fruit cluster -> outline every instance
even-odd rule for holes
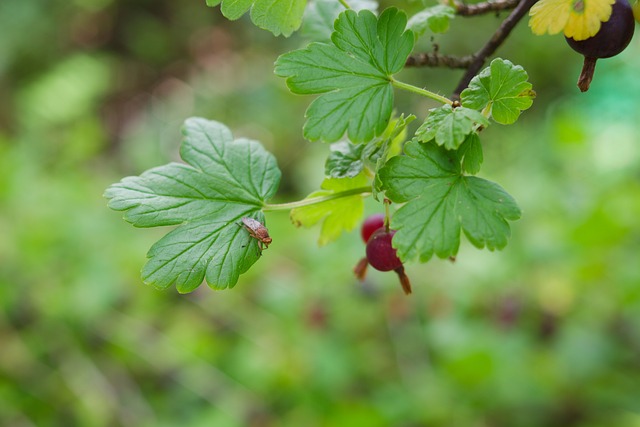
[[[366,257],[361,259],[354,269],[355,274],[360,280],[364,279],[368,264],[380,271],[394,271],[398,274],[402,288],[407,295],[412,292],[409,277],[405,274],[402,262],[397,256],[396,249],[392,247],[392,238],[395,233],[395,230],[390,230],[384,214],[373,214],[365,219],[361,227],[361,235],[363,240],[366,244]]]

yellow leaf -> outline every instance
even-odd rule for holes
[[[568,22],[564,29],[564,35],[578,41],[587,39],[597,34],[600,29],[601,23],[608,21],[612,12],[612,6],[615,0],[578,0],[573,3],[574,10],[571,14]],[[579,8],[583,10],[580,11],[576,10]]]
[[[530,13],[531,18],[529,24],[533,33],[539,35],[547,33],[552,34],[563,32],[566,37],[570,37],[576,40],[583,40],[594,36],[599,30],[602,22],[606,22],[610,17],[614,0],[542,0],[531,8]]]
[[[636,21],[640,23],[640,1],[636,1],[632,6],[634,16],[636,20]]]
[[[556,34],[563,31],[568,21],[571,10],[571,0],[541,0],[532,7],[529,13],[531,17],[529,24],[533,33],[537,35],[547,34]]]

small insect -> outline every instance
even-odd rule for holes
[[[267,228],[263,224],[256,220],[252,218],[248,217],[244,217],[240,220],[242,220],[243,225],[248,232],[250,236],[258,240],[258,244],[261,251],[267,248],[272,243],[272,239],[269,235]]]

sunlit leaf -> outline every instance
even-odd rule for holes
[[[547,34],[555,34],[563,32],[565,36],[578,40],[584,40],[593,36],[599,32],[602,22],[607,22],[612,12],[612,6],[616,0],[584,0],[580,1],[570,0],[539,0],[530,10],[530,19],[529,24],[533,33],[538,35]]]
[[[290,213],[291,220],[297,226],[310,227],[322,221],[321,233],[318,242],[321,246],[337,239],[343,232],[353,230],[359,223],[364,211],[364,202],[361,192],[344,197],[337,198],[320,203],[294,209]],[[311,193],[306,199],[331,196],[351,190],[359,190],[369,185],[365,176],[361,174],[356,177],[339,179],[331,178],[325,179],[321,186],[321,190]]]

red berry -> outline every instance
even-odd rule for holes
[[[372,234],[377,230],[383,227],[384,223],[385,215],[381,213],[370,215],[370,216],[366,218],[362,224],[361,229],[361,235],[364,242],[367,243]]]
[[[373,233],[367,242],[366,253],[369,264],[374,268],[380,271],[390,271],[402,267],[402,263],[396,254],[396,249],[393,248],[391,243],[393,235],[396,234],[394,230],[388,231],[384,228],[380,228]]]

